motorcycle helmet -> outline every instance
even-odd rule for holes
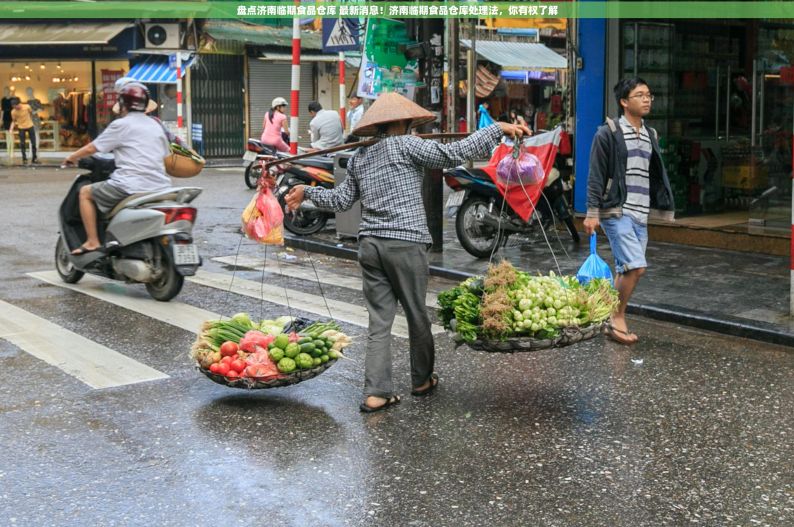
[[[271,104],[271,108],[276,108],[280,106],[287,106],[288,104],[286,100],[282,97],[277,97],[273,99]]]
[[[149,91],[143,84],[136,82],[131,82],[122,86],[118,97],[121,108],[127,108],[128,111],[146,112],[150,99]]]

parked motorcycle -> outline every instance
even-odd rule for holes
[[[71,251],[80,247],[86,237],[79,210],[79,191],[85,185],[108,179],[115,168],[114,159],[95,155],[78,161],[78,167],[90,170],[75,179],[59,209],[60,230],[55,251],[55,268],[65,283],[76,283],[87,273],[132,283],[144,283],[149,294],[158,301],[169,301],[181,291],[185,276],[194,275],[202,260],[193,242],[192,231],[197,212],[195,207],[188,206],[203,190],[196,187],[177,187],[154,192],[134,194],[125,199],[106,215],[98,215],[98,228],[102,246],[99,250],[72,256]]]
[[[253,189],[257,187],[258,180],[261,175],[262,167],[261,160],[264,158],[269,158],[276,155],[277,151],[273,147],[264,144],[260,141],[249,137],[247,144],[246,150],[243,156],[243,160],[248,163],[245,171],[244,178],[246,184],[248,188]]]
[[[298,235],[308,235],[320,231],[326,224],[329,218],[333,217],[335,212],[318,207],[308,200],[304,200],[298,209],[291,212],[287,210],[285,197],[294,186],[301,185],[318,186],[333,190],[335,182],[333,173],[334,169],[334,158],[327,156],[314,156],[284,164],[276,165],[273,170],[276,180],[276,196],[284,211],[284,226],[288,231]]]
[[[533,234],[539,227],[547,230],[555,225],[554,216],[563,223],[574,242],[579,242],[580,236],[575,227],[570,207],[565,196],[566,190],[570,189],[569,183],[560,176],[560,171],[556,166],[550,171],[541,196],[538,201],[535,212],[530,218],[529,223],[524,221],[503,198],[489,174],[497,170],[492,165],[481,168],[469,169],[462,167],[445,170],[445,181],[454,192],[449,195],[446,206],[451,211],[457,209],[456,232],[458,239],[465,250],[475,257],[482,258],[489,257],[500,246],[504,246],[510,236],[515,234],[526,235]],[[558,158],[555,163],[565,162]]]

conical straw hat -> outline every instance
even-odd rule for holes
[[[404,120],[411,120],[410,127],[415,127],[435,120],[436,116],[431,112],[423,108],[400,94],[388,91],[380,96],[363,115],[352,133],[357,136],[369,136],[376,135],[378,125]]]

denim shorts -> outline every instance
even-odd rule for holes
[[[639,222],[628,216],[625,216],[603,219],[601,225],[608,238],[615,261],[615,272],[621,274],[634,269],[647,267],[645,256],[648,240],[647,225]]]

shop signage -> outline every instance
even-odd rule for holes
[[[397,92],[412,100],[417,86],[418,60],[406,58],[405,49],[417,43],[408,38],[406,27],[403,22],[387,19],[378,19],[370,18],[368,22],[359,75],[359,80],[357,92],[359,96],[370,99],[376,99],[382,92]]]

